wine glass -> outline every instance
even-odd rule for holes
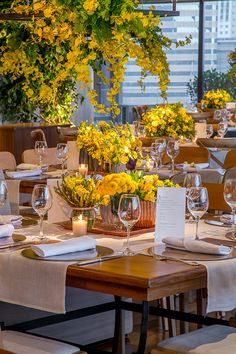
[[[200,174],[198,173],[187,173],[184,178],[183,185],[186,189],[186,198],[188,198],[188,193],[191,187],[198,187],[202,186],[202,179]],[[193,220],[190,213],[186,213],[186,217],[187,217],[189,224]]]
[[[39,166],[42,166],[42,162],[44,157],[46,156],[47,152],[47,145],[46,141],[36,141],[35,144],[35,154],[38,156],[39,160]]]
[[[8,196],[8,191],[6,181],[2,179],[0,179],[0,208],[2,208],[5,204],[7,200]],[[0,222],[2,221],[1,218],[2,219],[0,215]]]
[[[214,117],[214,119],[219,121],[220,120],[222,119],[222,114],[221,110],[215,110],[214,113],[213,119]]]
[[[32,206],[33,208],[39,216],[40,220],[40,224],[39,241],[44,241],[48,239],[44,236],[43,227],[43,219],[47,211],[51,208],[52,204],[52,197],[51,192],[49,186],[41,184],[37,184],[39,185],[35,185],[32,194]]]
[[[118,209],[118,215],[120,220],[124,225],[126,227],[127,233],[126,245],[121,253],[126,256],[130,256],[134,255],[134,253],[130,248],[129,242],[130,236],[130,232],[135,223],[139,220],[141,212],[141,209],[139,197],[137,195],[129,194],[123,194],[120,199]]]
[[[211,124],[207,124],[206,127],[206,132],[207,138],[210,138],[213,134],[213,125]]]
[[[156,140],[155,138],[155,142],[156,144],[160,144],[159,147],[159,168],[163,167],[162,166],[162,159],[164,154],[166,150],[166,139],[162,138],[157,138]]]
[[[236,232],[235,219],[236,201],[236,179],[226,179],[225,183],[224,184],[224,197],[225,201],[230,207],[232,211],[232,231],[230,235],[229,236],[231,239],[236,240]]]
[[[179,141],[177,140],[172,139],[168,141],[167,145],[167,149],[166,151],[168,156],[170,157],[171,161],[171,172],[174,173],[174,159],[178,156],[179,152]]]
[[[227,121],[220,121],[222,122],[218,123],[217,127],[217,131],[220,138],[224,138],[224,136],[226,133],[228,128],[228,124]]]
[[[206,188],[204,187],[191,187],[189,190],[188,194],[187,203],[188,209],[192,215],[195,219],[196,223],[196,231],[195,240],[199,240],[198,230],[198,226],[200,218],[203,216],[208,209],[209,202],[208,199],[208,193]]]
[[[150,153],[151,157],[153,160],[155,164],[156,173],[158,170],[160,162],[160,158],[161,152],[163,148],[163,145],[160,143],[156,143],[156,142],[151,144],[151,151]]]
[[[137,136],[140,137],[145,137],[146,135],[146,131],[145,126],[139,123],[137,129]]]
[[[62,175],[64,173],[65,163],[67,161],[68,157],[68,151],[67,144],[63,143],[59,143],[58,145],[57,143],[56,156],[59,161],[60,161],[62,171]]]

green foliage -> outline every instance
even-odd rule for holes
[[[234,85],[236,85],[236,48],[234,51],[230,53],[229,57],[229,61],[231,68],[229,72],[229,74],[233,81]]]
[[[236,98],[236,77],[234,82],[232,75],[229,73],[225,73],[219,72],[215,69],[211,69],[206,71],[205,71],[203,75],[203,88],[204,92],[207,92],[212,90],[223,89],[227,91],[235,100]],[[187,84],[187,91],[190,96],[192,101],[197,101],[198,93],[198,78],[196,75],[193,80],[192,78]]]

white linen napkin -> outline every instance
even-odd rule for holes
[[[33,170],[38,168],[40,166],[36,164],[24,163],[22,163],[16,166],[17,171],[18,170]]]
[[[20,215],[1,215],[0,218],[0,225],[9,224],[11,224],[15,226],[18,226],[22,224],[22,216]]]
[[[91,237],[87,236],[83,236],[78,238],[77,238],[58,243],[48,244],[32,245],[31,247],[32,249],[38,256],[43,257],[55,256],[58,255],[87,250],[96,248],[96,240]]]
[[[8,237],[12,236],[12,235],[14,231],[14,226],[11,224],[7,224],[3,225],[0,225],[0,238],[4,237]]]
[[[194,166],[191,166],[191,164],[183,164],[183,170],[199,170],[204,169],[209,167],[209,163],[195,163]]]
[[[31,177],[36,176],[42,174],[42,169],[40,168],[36,168],[38,169],[30,170],[14,171],[6,171],[6,175],[11,178],[18,178]]]
[[[193,252],[208,254],[223,255],[228,255],[231,253],[232,249],[231,247],[220,245],[215,245],[201,240],[197,240],[189,238],[181,238],[169,237],[163,239],[162,242],[166,244],[166,246],[171,248],[188,251]]]

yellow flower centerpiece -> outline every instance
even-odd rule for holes
[[[191,116],[187,114],[186,110],[182,106],[180,102],[175,104],[168,104],[161,106],[157,106],[151,109],[144,114],[142,118],[142,123],[144,124],[148,137],[172,137],[177,138],[181,136],[188,138],[192,137],[194,134],[194,122]]]
[[[141,159],[141,150],[138,148],[141,147],[141,141],[135,137],[129,123],[123,125],[117,126],[112,123],[100,122],[98,126],[86,122],[82,122],[78,128],[77,145],[79,149],[84,148],[90,156],[98,160],[100,164],[107,163],[116,165],[121,164],[125,164],[129,162],[129,160],[137,160]]]
[[[69,175],[64,177],[62,183],[55,188],[56,193],[70,206],[73,210],[72,216],[82,215],[87,218],[88,222],[88,226],[90,229],[93,225],[95,219],[94,206],[99,203],[99,196],[97,192],[96,183],[93,178],[86,178],[81,175],[75,176]]]
[[[131,172],[131,174],[121,173],[108,175],[98,182],[97,191],[100,196],[101,210],[101,215],[106,223],[114,223],[115,217],[117,223],[117,214],[120,196],[125,193],[129,193],[138,195],[141,203],[141,216],[136,226],[142,228],[154,227],[156,211],[155,205],[157,196],[157,191],[158,187],[179,187],[169,180],[161,181],[157,175],[148,175],[144,176],[141,172]]]
[[[202,101],[201,102],[206,108],[215,109],[220,109],[224,108],[227,102],[231,102],[234,101],[234,100],[228,92],[222,89],[217,89],[219,90],[212,90],[205,93]]]

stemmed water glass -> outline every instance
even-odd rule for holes
[[[220,121],[222,122],[218,123],[217,127],[217,131],[220,138],[224,138],[225,133],[226,134],[228,127],[228,122],[226,121]]]
[[[8,196],[8,191],[6,181],[4,179],[0,179],[0,208],[2,208],[5,204],[7,200]],[[1,220],[1,215],[0,217],[0,222]]]
[[[32,194],[32,206],[33,208],[39,216],[40,220],[40,228],[39,237],[38,237],[40,241],[44,241],[48,239],[44,236],[43,227],[43,219],[47,211],[51,208],[52,204],[52,197],[51,192],[49,186],[41,184],[37,184],[39,185],[35,185]]]
[[[64,172],[65,164],[68,158],[68,151],[67,144],[63,143],[59,143],[58,145],[57,143],[56,156],[57,158],[60,162],[62,171],[62,175]]]
[[[35,144],[35,154],[38,156],[39,160],[39,166],[42,166],[42,162],[44,157],[46,156],[47,152],[47,145],[46,141],[36,141]]]
[[[213,125],[211,124],[207,124],[206,127],[206,132],[207,138],[210,138],[213,134],[214,130],[213,129]]]
[[[199,222],[201,218],[206,212],[208,209],[209,204],[208,197],[208,193],[206,188],[204,187],[191,187],[189,190],[188,194],[187,203],[188,209],[194,218],[196,222],[196,229],[195,240],[199,240],[198,229]]]
[[[135,223],[139,220],[141,213],[141,209],[139,197],[137,195],[127,194],[123,194],[120,199],[118,209],[118,215],[121,222],[123,223],[126,228],[127,232],[126,244],[123,250],[122,249],[122,254],[126,256],[130,256],[134,255],[134,253],[130,248],[130,242],[129,244],[130,236],[130,232]]]
[[[236,240],[236,229],[235,220],[236,202],[236,179],[226,179],[225,183],[224,184],[224,197],[225,201],[230,207],[232,211],[232,231],[230,235],[229,236],[231,239]]]
[[[167,144],[167,148],[166,151],[168,156],[170,157],[171,161],[171,172],[174,173],[174,159],[178,156],[179,152],[179,142],[178,140],[170,139]]]
[[[191,187],[199,187],[202,185],[202,181],[201,176],[199,173],[187,173],[184,178],[183,185],[186,189],[186,198],[188,198],[188,194]],[[193,219],[192,218],[190,215],[190,213],[186,213],[186,217],[187,217],[189,222],[192,222]]]
[[[150,153],[151,157],[155,164],[155,169],[157,173],[159,166],[160,162],[160,158],[161,152],[163,147],[161,143],[152,143],[151,146],[151,151]]]
[[[159,166],[161,169],[162,165],[162,159],[164,154],[166,150],[166,139],[162,138],[157,138],[156,140],[155,138],[155,143],[158,144],[159,144]]]

